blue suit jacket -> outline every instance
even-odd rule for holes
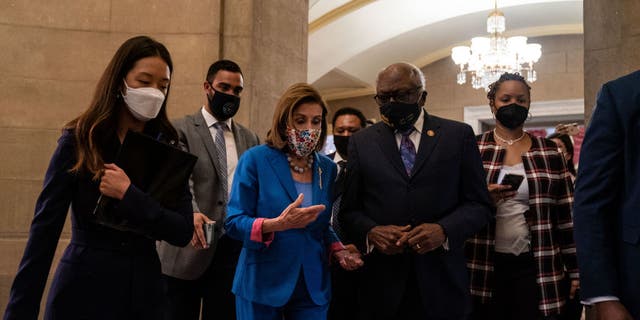
[[[635,318],[640,318],[640,148],[638,144],[640,140],[640,70],[605,84],[599,92],[595,109],[582,146],[578,176],[576,184],[574,210],[574,227],[581,281],[581,298],[611,295],[619,297]]]
[[[268,247],[263,243],[251,240],[252,225],[257,218],[275,218],[291,203],[297,198],[297,193],[285,153],[266,145],[261,145],[246,151],[239,160],[232,187],[225,227],[228,235],[243,242],[243,247],[237,266],[233,287],[233,292],[240,297],[261,304],[273,306],[282,306],[288,301],[294,289],[300,273],[303,269],[307,288],[312,300],[319,305],[328,303],[330,298],[329,249],[332,243],[339,241],[329,225],[331,206],[332,185],[336,175],[336,165],[326,156],[316,154],[312,170],[313,204],[324,204],[326,208],[315,221],[303,229],[294,229],[275,233],[273,241]]]

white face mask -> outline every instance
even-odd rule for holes
[[[136,119],[145,122],[155,118],[160,111],[165,98],[165,96],[163,92],[155,88],[148,87],[134,88],[130,88],[124,80],[124,82],[126,89],[126,94],[123,94],[123,98],[131,113]]]

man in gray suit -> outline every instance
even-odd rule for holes
[[[241,243],[226,236],[222,229],[226,212],[226,207],[229,191],[238,159],[245,150],[260,143],[258,136],[236,122],[232,120],[239,107],[241,93],[243,89],[243,78],[241,70],[237,64],[228,60],[219,60],[210,66],[203,86],[206,102],[203,107],[194,114],[178,120],[174,123],[180,137],[180,141],[187,151],[199,157],[190,180],[193,202],[195,231],[191,244],[183,248],[176,247],[164,242],[158,243],[158,251],[167,285],[169,301],[167,319],[198,319],[202,311],[202,319],[235,319],[235,298],[231,291],[232,283],[239,253],[241,249]],[[203,225],[214,224],[214,234],[210,244],[206,240]]]

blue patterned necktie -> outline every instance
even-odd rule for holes
[[[414,130],[414,126],[404,131],[398,131],[402,136],[400,146],[400,153],[407,175],[410,176],[415,162],[416,152],[415,146],[411,140],[409,136]]]
[[[219,172],[220,184],[223,190],[224,199],[227,200],[228,196],[228,183],[227,166],[226,145],[224,135],[224,133],[227,128],[227,124],[224,122],[217,122],[212,125],[216,130],[215,138],[214,143],[215,145],[217,158],[219,166]]]

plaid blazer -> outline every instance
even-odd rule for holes
[[[565,303],[568,293],[561,283],[568,272],[570,279],[578,279],[572,217],[573,187],[570,174],[567,169],[563,158],[551,140],[530,136],[532,141],[532,146],[522,157],[530,194],[529,202],[530,208],[525,214],[531,237],[531,246],[537,269],[537,281],[540,291],[539,309],[545,316],[559,314]],[[492,298],[494,249],[495,239],[495,220],[468,241],[465,247],[467,265],[470,271],[470,287],[471,293],[476,302],[486,303]],[[504,147],[497,145],[494,139],[494,135],[491,131],[478,136],[477,140],[488,182],[496,184],[506,151]]]

